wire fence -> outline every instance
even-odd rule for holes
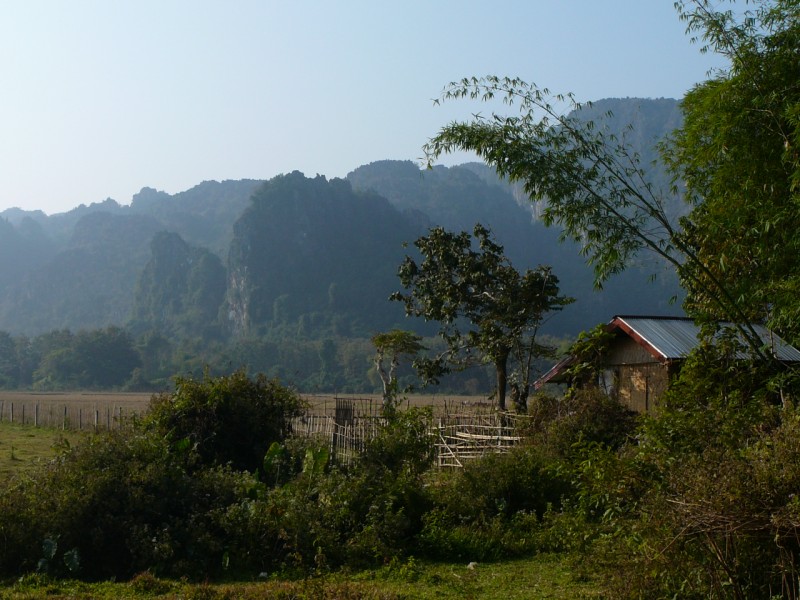
[[[82,401],[72,400],[61,402],[56,398],[49,397],[38,398],[34,396],[28,399],[0,400],[0,422],[60,429],[96,431],[118,429],[125,427],[134,419],[143,414],[144,410],[138,403],[111,403],[88,400]]]

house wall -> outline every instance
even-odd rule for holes
[[[618,336],[612,343],[609,348],[605,359],[609,365],[636,364],[643,364],[657,362],[655,358],[640,345],[635,341],[627,336]]]
[[[656,362],[643,364],[621,365],[616,367],[618,382],[616,390],[617,398],[622,404],[639,413],[653,412],[656,408],[659,399],[666,390],[669,380],[668,367]]]
[[[606,360],[608,370],[605,376],[606,389],[624,405],[637,412],[652,412],[655,408],[659,398],[665,391],[669,382],[670,374],[668,366],[658,361],[639,344],[627,336],[621,336],[614,341],[609,349]],[[610,378],[613,378],[613,384],[609,385]]]

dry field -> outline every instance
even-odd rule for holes
[[[66,429],[91,430],[115,428],[136,415],[141,415],[147,410],[152,394],[148,393],[80,392],[12,392],[2,391],[0,395],[0,422],[8,422]],[[439,395],[411,395],[402,402],[402,408],[431,406],[435,416],[440,417],[445,415],[487,413],[493,412],[493,403],[484,397]],[[344,399],[352,402],[355,415],[363,416],[375,416],[380,413],[381,399],[379,395],[337,394],[301,394],[308,406],[308,414],[331,417],[335,414],[337,399]]]
[[[494,411],[494,404],[485,397],[474,396],[434,395],[417,394],[406,397],[401,403],[401,408],[418,407],[431,407],[435,416],[440,416],[467,413],[472,414],[484,412],[489,413]],[[360,416],[377,416],[381,410],[381,396],[365,394],[301,394],[308,404],[308,413],[314,415],[323,415],[330,416],[334,415],[337,399],[352,401],[355,413]]]
[[[117,427],[126,420],[145,412],[151,399],[151,393],[109,393],[77,392],[50,393],[30,392],[0,392],[0,422],[8,422],[66,429],[105,429]]]

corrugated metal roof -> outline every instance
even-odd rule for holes
[[[700,329],[691,319],[675,317],[616,316],[609,324],[610,329],[620,328],[631,331],[651,348],[657,352],[666,360],[684,359],[698,345],[700,337]],[[761,325],[752,325],[755,331],[764,343],[764,347],[772,350],[778,360],[789,362],[800,362],[800,351],[786,343],[778,336]],[[729,324],[720,323],[722,327],[733,327]],[[740,357],[745,358],[745,353]]]

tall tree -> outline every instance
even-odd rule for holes
[[[498,99],[518,110],[516,115],[475,116],[472,122],[454,122],[444,127],[424,147],[429,165],[444,154],[460,150],[474,151],[501,175],[521,184],[532,200],[547,202],[542,217],[546,224],[560,226],[562,239],[572,239],[581,245],[582,252],[594,269],[596,286],[600,287],[608,278],[629,266],[634,258],[649,251],[676,269],[688,289],[703,288],[718,314],[735,323],[744,341],[754,355],[766,360],[771,359],[740,300],[709,264],[709,259],[684,232],[668,209],[667,196],[672,192],[653,185],[641,167],[638,155],[630,150],[625,138],[612,135],[598,122],[583,120],[577,115],[584,106],[571,95],[555,94],[519,79],[490,76],[482,78],[467,78],[446,86],[440,101],[468,99],[486,102]]]
[[[72,349],[76,363],[79,367],[79,381],[84,385],[106,389],[124,384],[131,375],[134,369],[141,366],[141,359],[128,332],[118,327],[110,326],[103,329],[78,332],[74,339],[74,345]]]
[[[683,100],[684,122],[667,148],[666,156],[677,180],[685,184],[693,209],[685,223],[685,241],[693,248],[708,271],[688,262],[682,275],[689,293],[686,307],[697,316],[715,319],[726,316],[709,295],[710,281],[715,278],[728,289],[747,318],[768,322],[794,341],[800,340],[800,239],[796,228],[800,163],[800,4],[797,0],[761,0],[749,3],[753,8],[738,14],[717,8],[720,3],[698,0],[678,5],[688,30],[704,41],[704,49],[726,56],[731,66],[694,87]]]
[[[468,232],[454,233],[439,227],[431,229],[428,236],[422,236],[414,242],[423,257],[420,263],[408,255],[398,270],[400,280],[407,293],[395,292],[391,298],[404,303],[406,314],[440,322],[439,334],[447,345],[445,352],[433,358],[416,360],[416,365],[424,381],[433,381],[452,369],[461,369],[479,362],[489,362],[495,369],[498,408],[505,411],[510,359],[515,359],[525,390],[519,398],[526,397],[532,356],[540,355],[547,349],[536,342],[536,333],[548,312],[559,310],[572,300],[559,295],[558,280],[546,266],[520,274],[503,254],[503,247],[492,240],[489,230],[478,223],[474,228],[474,239]]]

